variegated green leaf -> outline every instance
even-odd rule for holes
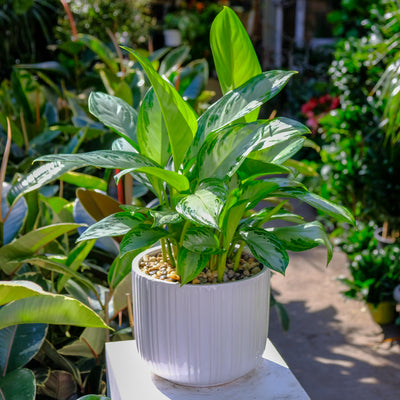
[[[137,52],[131,49],[125,48],[128,51],[136,58],[146,73],[151,83],[159,101],[168,134],[172,154],[175,166],[175,171],[179,168],[192,141],[197,128],[197,119],[195,113],[191,108],[182,98],[172,85],[161,77],[154,69],[149,60],[143,57]]]
[[[240,234],[248,246],[255,258],[271,270],[284,274],[289,261],[288,255],[284,246],[275,235],[261,228],[248,228],[248,229],[240,232]]]
[[[189,282],[199,275],[200,272],[202,271],[209,261],[210,255],[191,251],[184,247],[180,249],[177,262],[177,270],[180,275],[181,279],[181,286]]]
[[[321,223],[314,221],[313,222],[285,227],[269,228],[268,231],[273,233],[278,239],[288,250],[295,251],[302,251],[310,249],[322,244],[327,247],[327,265],[330,261],[333,253],[333,247]]]
[[[184,235],[183,240],[183,246],[187,249],[193,252],[199,253],[210,254],[215,254],[220,253],[219,245],[219,241],[213,230],[203,227],[192,227],[187,230]]]
[[[92,92],[89,97],[88,101],[89,111],[105,125],[110,128],[130,143],[137,151],[138,149],[136,134],[136,128],[138,115],[136,110],[123,100],[114,96],[100,92]]]

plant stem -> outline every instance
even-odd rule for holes
[[[240,244],[239,248],[238,248],[235,256],[233,270],[236,271],[237,271],[241,257],[245,244],[245,243],[243,240]]]
[[[217,270],[217,278],[218,282],[222,282],[226,267],[227,252],[222,253],[224,254],[219,255]]]
[[[163,238],[161,239],[160,240],[162,251],[162,256],[163,262],[167,262],[167,250],[166,239]]]
[[[175,257],[174,256],[171,244],[169,240],[166,240],[168,253],[169,257],[170,264],[174,267],[176,267]]]

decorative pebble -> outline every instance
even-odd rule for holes
[[[168,263],[168,260],[164,261],[161,253],[155,256],[145,255],[139,264],[140,269],[145,273],[153,278],[170,282],[180,282],[180,276],[176,273],[176,269]],[[223,277],[223,282],[238,281],[257,274],[262,270],[263,266],[252,257],[246,254],[243,254],[236,271],[233,268],[234,264],[232,260],[228,258],[226,270]],[[212,284],[217,283],[217,271],[212,271],[207,268],[205,268],[197,277],[192,280],[191,284]]]

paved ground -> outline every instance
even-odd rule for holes
[[[384,341],[385,338],[400,337],[400,327],[396,326],[381,327],[373,322],[368,312],[362,303],[345,299],[340,293],[343,287],[336,277],[347,274],[345,254],[337,252],[327,270],[325,266],[326,254],[322,247],[303,253],[293,254],[285,278],[275,273],[272,279],[272,287],[277,300],[284,304],[290,316],[291,327],[287,333],[283,332],[275,310],[271,311],[269,337],[277,348],[312,400],[391,400],[400,399],[400,342]]]

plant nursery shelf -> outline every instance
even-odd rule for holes
[[[149,399],[154,400],[168,399],[175,400],[233,400],[237,399],[270,400],[288,399],[293,400],[309,400],[309,397],[290,370],[272,343],[268,340],[261,365],[246,375],[228,384],[213,387],[203,388],[186,387],[174,384],[151,373],[138,355],[135,340],[110,343],[106,343],[107,375],[109,395],[113,400]]]

